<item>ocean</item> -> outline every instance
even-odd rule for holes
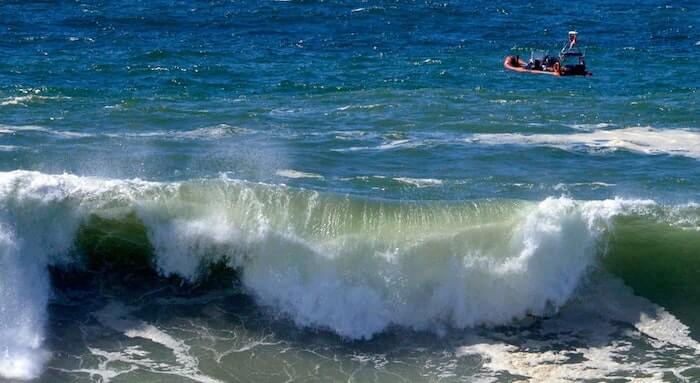
[[[694,2],[628,1],[547,2],[431,1],[165,1],[6,0],[0,4],[0,378],[10,382],[332,382],[700,381],[700,96],[700,6]],[[553,56],[565,44],[568,30],[576,30],[592,77],[535,76],[503,70],[506,54],[528,58],[532,49],[548,49]]]

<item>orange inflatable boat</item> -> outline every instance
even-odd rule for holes
[[[555,76],[590,76],[593,74],[586,70],[585,62],[583,54],[579,53],[566,53],[562,58],[565,64],[563,66],[559,58],[551,58],[547,57],[543,60],[530,60],[530,62],[526,62],[519,57],[510,55],[505,57],[504,64],[505,69],[517,72],[537,74],[545,74]]]

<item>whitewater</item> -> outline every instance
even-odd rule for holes
[[[0,200],[2,204],[2,236],[3,356],[0,363],[5,378],[30,378],[39,376],[50,352],[43,343],[51,288],[47,268],[84,269],[91,263],[109,263],[106,259],[85,259],[87,251],[78,247],[76,238],[93,226],[100,226],[89,242],[139,240],[133,231],[143,230],[147,239],[145,254],[122,252],[118,256],[144,257],[143,264],[164,277],[174,276],[186,283],[197,284],[217,263],[237,272],[245,290],[257,303],[303,327],[326,329],[346,339],[369,339],[395,326],[438,334],[476,326],[492,327],[535,316],[551,316],[572,299],[582,299],[577,292],[606,254],[607,241],[618,217],[630,216],[653,222],[674,219],[679,231],[697,231],[698,209],[694,206],[668,208],[647,200],[576,201],[566,197],[548,198],[538,203],[519,201],[476,201],[468,203],[416,203],[360,200],[273,185],[220,178],[171,183],[108,179],[14,171],[0,174]],[[611,307],[613,319],[627,321],[658,341],[696,350],[700,345],[690,338],[688,328],[663,311],[659,324],[623,312],[654,304],[624,302],[622,307]],[[156,332],[150,339],[172,349],[174,353],[187,355],[181,341],[140,326],[106,316],[114,310],[105,308],[96,318],[130,337],[148,337],[134,331]],[[184,361],[185,376],[203,376],[194,362]],[[110,257],[105,254],[92,254],[88,257]],[[460,353],[476,352],[467,346]],[[625,290],[624,286],[612,286],[612,290]]]

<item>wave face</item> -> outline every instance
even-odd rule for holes
[[[538,203],[518,201],[478,201],[467,203],[401,203],[355,199],[284,187],[222,179],[169,183],[117,180],[17,171],[0,174],[0,262],[0,293],[4,296],[0,316],[3,350],[0,369],[6,377],[30,378],[38,375],[48,355],[42,346],[49,289],[46,267],[149,267],[164,276],[176,276],[195,283],[207,275],[212,264],[223,264],[238,271],[242,285],[260,304],[293,320],[296,325],[330,330],[349,339],[368,339],[392,326],[441,332],[449,328],[503,324],[528,315],[548,315],[570,300],[588,270],[611,244],[634,240],[618,222],[625,219],[665,228],[665,233],[684,233],[696,239],[700,214],[696,205],[666,208],[651,201],[622,200],[576,201],[564,197],[547,199]]]

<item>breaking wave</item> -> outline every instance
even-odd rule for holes
[[[634,248],[637,233],[648,231],[647,241],[664,241],[670,236],[695,246],[700,228],[700,210],[697,205],[663,206],[651,201],[617,199],[597,201],[577,201],[562,197],[536,202],[504,200],[426,203],[378,201],[326,194],[280,186],[223,179],[195,180],[173,183],[120,180],[14,171],[0,174],[0,294],[3,298],[0,314],[0,371],[8,378],[31,378],[39,375],[48,355],[42,343],[50,285],[46,267],[144,267],[194,283],[208,275],[213,263],[236,270],[244,288],[258,303],[304,327],[322,328],[352,339],[367,339],[393,326],[439,332],[452,328],[503,324],[528,315],[550,315],[572,298],[589,270],[608,252],[608,267],[622,274],[634,272],[616,259],[630,256],[617,248]]]

